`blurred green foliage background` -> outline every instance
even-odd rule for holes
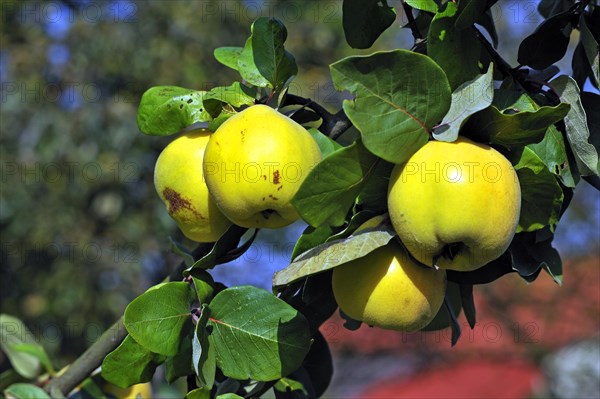
[[[1,6],[0,94],[1,162],[0,222],[1,240],[0,311],[22,318],[61,366],[77,356],[120,316],[129,301],[168,274],[180,258],[170,253],[169,236],[191,247],[168,217],[152,185],[154,161],[170,139],[142,136],[136,125],[136,109],[142,93],[151,86],[167,84],[199,89],[228,84],[240,77],[211,57],[215,46],[242,46],[249,33],[250,24],[257,16],[276,16],[288,27],[287,49],[296,57],[300,72],[291,89],[294,93],[311,98],[333,110],[340,109],[342,96],[335,92],[329,78],[328,65],[344,56],[399,47],[410,48],[412,41],[409,30],[389,29],[370,51],[354,51],[345,43],[341,23],[341,1],[79,1],[2,1]],[[283,267],[301,229],[297,224],[283,233],[263,231],[256,251],[233,266],[223,266],[221,278],[234,274],[233,282],[250,281],[268,288],[272,271]],[[573,208],[557,232],[557,244],[565,257],[598,249],[600,211],[597,194],[587,187],[578,187]],[[541,21],[534,8],[523,8],[523,3],[505,1],[496,6],[501,52],[515,66],[518,42]],[[569,53],[560,67],[570,74]],[[395,24],[406,22],[401,14]]]

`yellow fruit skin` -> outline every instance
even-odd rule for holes
[[[302,126],[271,108],[263,104],[250,107],[231,117],[221,125],[211,137],[206,149],[204,161],[204,174],[210,191],[223,213],[236,224],[244,227],[275,228],[287,226],[300,217],[290,202],[293,197],[308,174],[321,159],[321,154],[318,146],[310,134]]]
[[[406,163],[394,166],[388,189],[388,206],[391,221],[400,239],[415,258],[426,265],[437,264],[440,268],[462,271],[474,270],[499,257],[508,247],[515,233],[520,214],[521,198],[520,186],[515,170],[507,159],[494,149],[486,145],[475,143],[464,137],[453,143],[430,141],[413,155]]]
[[[415,263],[398,243],[392,242],[386,246],[379,248],[363,257],[333,269],[332,285],[335,298],[342,311],[351,317],[372,326],[388,329],[409,332],[417,331],[429,324],[438,312],[444,300],[446,284],[446,270],[425,267]]]
[[[206,130],[196,130],[182,135],[174,140],[162,151],[155,165],[154,182],[157,193],[165,205],[170,216],[174,219],[185,236],[194,241],[201,242],[215,242],[232,224],[221,212],[210,194],[203,177],[203,172],[202,168],[205,149],[211,133]]]
[[[115,398],[120,399],[152,399],[151,383],[143,383],[141,384],[137,384],[127,388],[120,388],[112,384],[107,384],[104,388],[105,393],[112,394]]]

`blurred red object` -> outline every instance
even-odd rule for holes
[[[542,383],[542,373],[534,366],[521,362],[502,362],[470,361],[454,364],[447,364],[441,367],[420,372],[404,381],[394,379],[378,381],[365,389],[354,399],[433,399],[438,398],[448,399],[493,398],[497,399],[506,398],[515,399],[531,397],[536,390]]]

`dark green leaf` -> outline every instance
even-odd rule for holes
[[[518,62],[539,70],[544,69],[563,58],[568,47],[570,35],[572,30],[572,12],[568,11],[552,16],[541,23],[538,27],[531,35],[524,39],[520,45],[518,55]]]
[[[513,114],[503,113],[495,106],[491,106],[473,115],[465,125],[466,135],[472,138],[476,141],[501,145],[509,149],[539,142],[543,139],[545,133],[549,126],[562,120],[569,111],[570,108],[568,103],[564,102],[554,107],[548,106],[544,106],[535,111],[526,111],[518,112]]]
[[[349,209],[353,204],[357,196],[376,168],[379,159],[372,154],[358,141],[331,154],[320,162],[308,175],[293,199],[292,203],[302,218],[310,225],[316,227],[326,224],[339,226],[343,224]]]
[[[165,378],[169,385],[181,377],[185,377],[194,373],[194,369],[192,363],[192,335],[182,338],[179,352],[174,356],[167,358],[165,362]]]
[[[175,241],[170,237],[171,251],[176,254],[182,257],[184,262],[187,267],[189,267],[193,265],[195,261],[192,252],[181,244]]]
[[[588,26],[591,22],[591,19],[588,23],[588,18],[582,13],[580,20],[581,41],[591,69],[592,77],[592,81],[600,82],[600,47],[598,42]]]
[[[232,225],[215,243],[209,253],[197,261],[190,267],[184,270],[184,275],[194,275],[196,269],[206,270],[224,262],[220,261],[231,251],[237,248],[242,237],[249,229],[240,227],[236,225]]]
[[[365,210],[357,213],[352,216],[348,224],[340,231],[335,234],[330,236],[325,242],[328,242],[346,238],[353,234],[361,226],[363,231],[376,229],[389,220],[389,214],[379,214],[376,212],[369,210]]]
[[[151,381],[157,367],[160,364],[164,361],[164,357],[156,354],[141,346],[129,335],[128,335],[122,343],[113,351],[105,357],[102,363],[102,377],[107,381],[121,388],[126,388],[135,384]]]
[[[180,339],[184,334],[186,327],[191,323],[190,305],[195,295],[188,283],[182,282],[170,282],[149,290],[135,299],[127,306],[124,316],[124,324],[132,338],[143,347],[153,352],[165,355],[174,355],[178,353]]]
[[[272,87],[276,92],[285,87],[291,78],[297,74],[297,66],[293,56],[284,50],[284,43],[287,37],[287,30],[281,22],[274,18],[260,17],[251,26],[252,33],[238,59],[238,69],[241,75],[248,83],[260,87]]]
[[[312,248],[318,245],[323,243],[334,233],[335,229],[327,225],[326,225],[315,228],[311,226],[306,227],[306,228],[296,243],[292,254],[291,259],[295,259],[299,255]]]
[[[465,83],[458,87],[452,94],[452,102],[449,110],[439,126],[436,126],[433,130],[433,135],[436,140],[451,142],[455,141],[458,137],[460,129],[468,118],[475,113],[488,107],[492,102],[494,97],[493,74],[493,64],[490,64],[487,73]]]
[[[324,158],[343,147],[338,143],[322,133],[316,128],[309,128],[308,131],[318,145],[321,152],[323,158]]]
[[[576,82],[579,87],[584,87],[586,81],[588,77],[592,77],[591,67],[587,58],[583,45],[580,41],[575,48],[572,59],[571,64],[573,71],[572,77]]]
[[[238,108],[245,105],[249,106],[255,103],[256,88],[249,88],[237,82],[235,82],[229,86],[216,87],[205,93],[203,99],[203,103],[207,112],[213,117],[215,118],[221,114],[224,106],[229,105],[233,107]]]
[[[558,176],[566,187],[574,187],[579,180],[579,176],[576,170],[573,170],[570,165],[563,135],[558,130],[555,126],[550,126],[546,132],[544,138],[540,143],[528,145],[527,147],[535,153],[543,162],[547,167],[550,172]]]
[[[238,70],[238,61],[243,49],[242,47],[220,47],[215,49],[213,53],[216,60],[222,64],[226,66],[235,70]]]
[[[389,178],[391,174],[394,164],[381,160],[377,164],[371,176],[367,181],[362,189],[356,199],[356,204],[360,205],[360,209],[376,211],[387,211],[387,193],[389,182]]]
[[[209,337],[209,345],[214,345],[216,354],[216,363],[226,376],[242,380],[250,378],[259,381],[271,381],[287,375],[300,366],[310,347],[310,335],[307,321],[299,312],[283,301],[264,290],[250,286],[238,286],[221,291],[210,303],[211,315],[207,325],[213,329]]]
[[[347,43],[353,48],[364,49],[371,47],[378,37],[393,23],[396,18],[395,8],[389,7],[384,1],[382,5],[379,0],[344,0],[342,9],[343,15],[343,27]]]
[[[581,98],[582,104],[586,113],[588,127],[590,132],[590,136],[589,141],[595,148],[597,152],[600,152],[600,112],[596,111],[600,109],[600,95],[589,92],[581,92]],[[600,171],[600,164],[599,169]]]
[[[476,322],[476,312],[473,294],[473,285],[469,284],[460,284],[459,286],[460,288],[461,304],[470,327],[474,329]]]
[[[532,281],[539,272],[544,266],[556,273],[553,277],[557,283],[561,284],[562,280],[562,266],[560,257],[557,251],[551,246],[552,236],[548,239],[541,241],[537,239],[537,232],[533,233],[521,233],[516,235],[509,249],[513,262],[512,268],[528,281]]]
[[[458,341],[461,335],[461,329],[457,319],[457,315],[455,314],[451,304],[448,297],[445,297],[444,300],[444,305],[443,305],[446,309],[450,318],[451,324],[450,323],[451,331],[451,346],[454,346]]]
[[[15,371],[25,378],[32,379],[36,377],[41,372],[41,363],[39,357],[25,351],[19,351],[17,346],[28,345],[38,346],[43,353],[43,348],[35,341],[34,336],[20,320],[6,314],[0,314],[0,347],[10,361]]]
[[[193,366],[199,381],[202,384],[203,388],[210,389],[214,384],[216,372],[216,358],[215,347],[209,341],[207,328],[206,328],[210,315],[210,310],[207,306],[203,306],[201,316],[196,326],[192,343],[192,358]]]
[[[553,174],[549,171],[544,163],[530,148],[526,147],[523,151],[521,158],[515,167],[521,188],[521,212],[517,232],[525,231],[529,232],[541,229],[546,226],[550,226],[552,231],[558,222],[563,197],[563,193],[561,188]]]
[[[570,0],[541,0],[538,5],[538,11],[545,19],[550,17],[568,10],[571,4]]]
[[[333,362],[331,352],[326,338],[318,330],[313,337],[313,342],[309,351],[302,364],[309,376],[316,397],[321,397],[329,385],[331,381],[333,373]]]
[[[459,0],[458,5],[458,11],[456,12],[455,23],[455,27],[458,29],[466,29],[472,26],[476,22],[477,22],[485,10],[486,6],[486,2],[481,0]]]
[[[427,326],[421,329],[421,331],[435,331],[444,329],[450,327],[452,323],[451,317],[446,306],[443,305],[434,318]],[[460,314],[462,308],[459,284],[448,280],[447,284],[445,296],[453,311],[456,316]]]
[[[494,48],[498,48],[498,36],[495,24],[494,15],[493,17],[492,13],[489,9],[481,15],[478,21],[478,25],[479,24],[486,29],[492,40],[492,44]]]
[[[50,396],[41,388],[35,385],[31,384],[22,383],[18,383],[10,386],[4,391],[4,393],[8,399],[50,399]]]
[[[218,395],[216,399],[244,399],[243,397],[233,393],[227,393],[219,395]]]
[[[380,52],[367,56],[349,57],[330,65],[334,86],[339,90],[349,90],[357,96],[353,101],[345,100],[343,106],[345,112],[354,125],[361,133],[364,145],[374,154],[392,163],[402,163],[428,141],[430,129],[443,118],[449,109],[451,101],[451,93],[449,84],[443,70],[428,57],[405,50],[397,50],[389,52]]]
[[[174,86],[157,86],[149,89],[143,94],[137,115],[137,123],[140,130],[145,134],[163,136],[171,135],[197,122],[207,121],[211,119],[209,115],[205,112],[202,101],[205,91],[196,91]]]
[[[387,244],[396,234],[389,222],[382,224],[373,229],[369,229],[354,235],[346,239],[331,241],[320,245],[304,253],[298,257],[288,266],[284,269],[276,273],[273,278],[273,286],[278,287],[290,284],[302,278],[328,270],[345,263],[364,256],[376,249]]]
[[[561,97],[561,101],[569,103],[571,107],[565,118],[565,124],[567,136],[570,146],[574,154],[577,166],[582,176],[593,175],[600,175],[598,153],[592,144],[588,142],[590,134],[587,123],[585,111],[581,102],[579,89],[575,81],[570,76],[562,75],[550,82]]]
[[[434,17],[427,38],[427,48],[428,54],[444,71],[453,91],[465,82],[473,80],[480,72],[478,64],[481,51],[481,45],[474,30],[457,27],[467,22],[471,18],[467,15],[470,8],[464,8],[465,15],[459,14],[460,10],[456,3],[448,2],[442,12],[438,12]],[[471,3],[485,4],[480,1]],[[461,24],[460,17],[464,18]]]

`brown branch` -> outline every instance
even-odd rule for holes
[[[401,2],[408,21],[408,25],[415,41],[415,46],[419,42],[423,40],[423,37],[420,31],[412,13],[413,8],[409,5],[403,0]]]

